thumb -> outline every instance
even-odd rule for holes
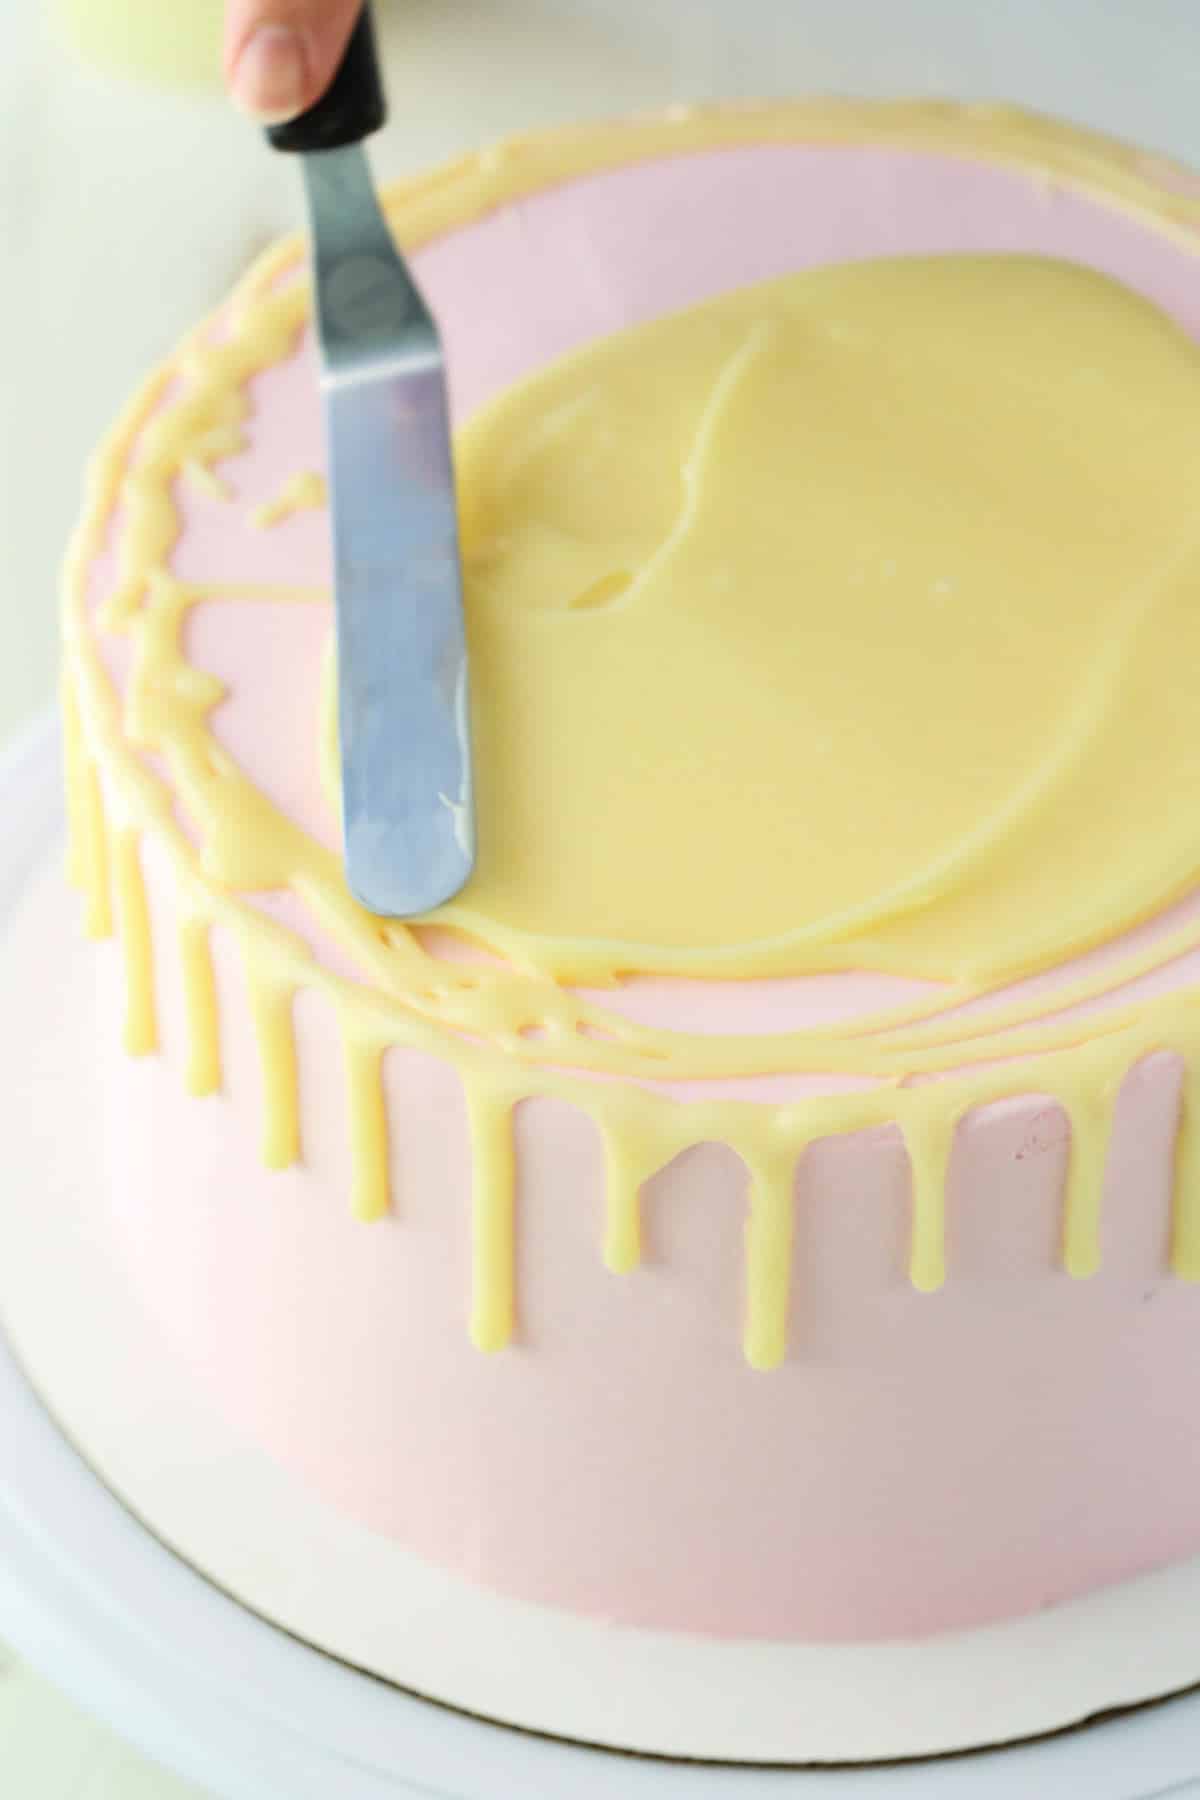
[[[275,122],[297,115],[319,98],[334,77],[363,0],[227,0],[224,37],[224,71],[231,97],[241,109],[263,122]]]

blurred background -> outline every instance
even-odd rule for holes
[[[260,246],[300,219],[295,174],[225,102],[219,88],[220,0],[0,0],[0,239],[8,250],[0,297],[0,524],[5,596],[0,622],[0,745],[52,701],[55,677],[57,573],[87,454],[142,374],[215,301]],[[373,154],[381,174],[407,171],[524,127],[701,100],[827,92],[1011,101],[1086,123],[1200,166],[1200,17],[1195,0],[685,0],[378,0],[393,115]],[[0,1793],[21,1800],[161,1800],[191,1791],[146,1766],[0,1652]]]

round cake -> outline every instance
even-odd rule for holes
[[[1200,653],[1200,202],[1179,171],[1074,130],[996,109],[817,103],[696,113],[516,140],[391,193],[391,220],[444,332],[455,412],[478,800],[479,868],[462,895],[420,923],[371,917],[349,896],[340,854],[328,524],[308,286],[300,244],[273,251],[142,390],[97,458],[67,577],[64,701],[73,871],[92,936],[120,938],[97,962],[125,1032],[92,1048],[105,1088],[106,1159],[94,1205],[136,1291],[230,1421],[324,1503],[463,1585],[626,1631],[783,1648],[921,1639],[1033,1614],[1200,1552],[1200,1449],[1190,1375],[1200,1344],[1200,1057],[1196,658]]]

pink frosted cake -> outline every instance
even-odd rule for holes
[[[445,330],[457,416],[482,849],[477,877],[459,899],[417,926],[367,916],[345,889],[331,767],[329,554],[318,402],[300,246],[273,252],[141,392],[98,457],[67,583],[65,694],[73,871],[123,1011],[126,1051],[102,1049],[109,1137],[104,1226],[162,1331],[236,1427],[321,1501],[460,1585],[622,1632],[781,1648],[924,1639],[1035,1613],[1200,1553],[1200,1440],[1191,1378],[1200,1345],[1200,1142],[1190,1121],[1200,1066],[1198,855],[1200,588],[1200,206],[1178,171],[1074,131],[997,110],[827,104],[694,115],[519,140],[394,192],[391,217]]]

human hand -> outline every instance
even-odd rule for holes
[[[326,90],[339,64],[363,0],[226,0],[223,61],[227,85],[235,104],[262,122],[275,122],[292,117],[307,108]]]

